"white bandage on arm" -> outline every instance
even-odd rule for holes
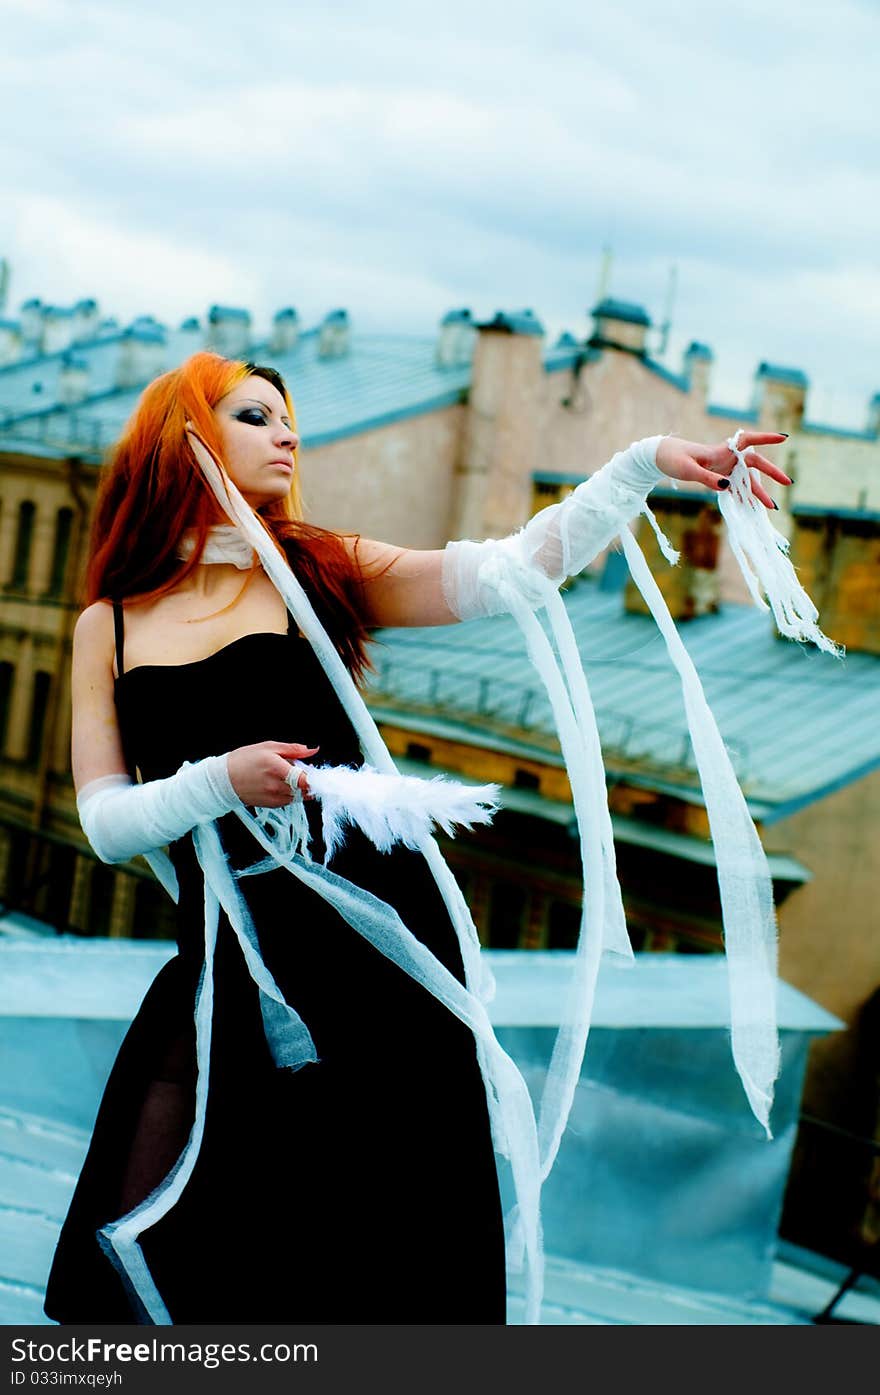
[[[212,820],[239,807],[241,803],[229,779],[226,754],[208,757],[194,764],[185,763],[173,776],[138,784],[122,773],[101,777],[86,784],[77,796],[77,808],[81,825],[95,853],[104,862],[117,863],[164,846],[181,837],[195,826]]]
[[[495,587],[499,579],[513,585],[527,602],[535,607],[543,602],[547,579],[558,586],[567,576],[576,575],[618,535],[627,522],[645,509],[645,499],[653,486],[665,478],[656,465],[656,451],[662,435],[638,441],[614,456],[603,468],[581,483],[566,499],[539,512],[518,532],[503,539],[450,542],[444,552],[442,578],[444,598],[451,611],[462,620],[500,613],[508,608]]]

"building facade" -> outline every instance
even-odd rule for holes
[[[466,310],[450,311],[431,338],[357,334],[342,310],[307,331],[290,308],[277,312],[268,337],[257,339],[246,311],[217,306],[173,331],[145,316],[122,329],[86,300],[66,313],[31,301],[0,329],[0,894],[7,905],[73,933],[154,938],[171,935],[170,905],[142,863],[111,869],[96,861],[79,830],[69,764],[69,668],[71,633],[79,609],[89,525],[102,461],[148,380],[202,347],[270,363],[286,377],[297,406],[303,491],[311,521],[418,548],[441,547],[451,537],[503,536],[568,492],[629,441],[663,430],[696,440],[717,440],[748,424],[791,433],[774,456],[794,479],[776,518],[827,631],[858,657],[858,683],[848,688],[818,674],[799,711],[786,707],[799,675],[777,667],[779,652],[809,663],[795,647],[772,642],[744,692],[756,722],[795,752],[816,749],[817,776],[796,799],[753,794],[753,810],[770,856],[781,926],[782,975],[853,1026],[880,980],[880,951],[866,924],[874,900],[880,751],[865,719],[880,676],[880,394],[867,407],[865,432],[846,432],[809,421],[807,379],[796,369],[760,363],[750,404],[738,410],[711,401],[711,349],[694,341],[675,373],[648,352],[649,319],[639,306],[607,299],[594,308],[594,332],[585,342],[566,335],[550,347],[533,312],[502,313],[478,325]],[[567,783],[555,739],[539,722],[540,701],[501,647],[486,670],[475,654],[464,663],[473,698],[457,710],[442,682],[457,636],[444,630],[418,652],[423,691],[403,692],[398,678],[406,653],[381,636],[369,698],[393,753],[417,769],[427,765],[504,785],[506,806],[492,828],[447,847],[485,944],[561,949],[575,942],[582,886]],[[635,946],[698,953],[721,947],[721,921],[708,824],[680,723],[658,721],[653,653],[640,598],[623,580],[615,553],[597,559],[580,591],[598,605],[583,635],[603,634],[597,663],[619,664],[624,686],[608,690],[602,731],[627,915]],[[652,507],[683,558],[674,571],[663,564],[647,529],[639,537],[675,618],[701,625],[714,655],[748,595],[722,536],[715,500],[697,487],[654,491]],[[856,1036],[846,1032],[817,1044],[806,1095],[817,1114],[839,1119]],[[842,722],[837,764],[817,758],[829,703]]]

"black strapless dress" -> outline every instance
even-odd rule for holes
[[[471,1031],[348,925],[325,901],[280,868],[240,881],[258,932],[264,962],[310,1031],[320,1060],[296,1071],[275,1067],[265,1040],[258,996],[232,929],[221,912],[217,946],[210,1081],[204,1138],[193,1174],[173,1210],[141,1235],[142,1251],[173,1322],[505,1323],[504,1229],[485,1093]],[[119,1275],[96,1241],[96,1230],[131,1210],[163,1180],[186,1143],[194,1117],[195,1067],[194,1001],[204,952],[204,882],[188,835],[170,848],[179,879],[178,954],[158,973],[124,1040],[109,1079],[49,1277],[45,1312],[58,1322],[138,1322]],[[170,775],[184,763],[269,738],[320,746],[318,762],[361,764],[359,742],[308,641],[291,634],[249,634],[198,663],[120,669],[115,698],[126,753],[145,781]],[[410,930],[463,982],[460,950],[440,895],[422,856],[401,848],[383,855],[354,831],[330,864],[335,872],[393,904]],[[221,839],[234,867],[254,863],[265,855],[234,814],[219,821]],[[316,805],[308,805],[315,858],[322,855]]]

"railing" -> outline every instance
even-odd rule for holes
[[[385,657],[377,660],[377,670],[367,700],[389,704],[402,710],[470,719],[509,737],[518,732],[542,744],[556,744],[549,718],[549,702],[542,688],[527,686],[502,677],[454,672],[444,668]],[[653,721],[597,707],[596,716],[603,749],[628,763],[668,767],[696,774],[696,761],[689,733],[680,726]],[[729,740],[725,743],[738,779],[743,783],[749,775],[749,750],[746,742]]]

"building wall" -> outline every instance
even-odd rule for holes
[[[779,910],[781,977],[841,1018],[848,1029],[816,1040],[811,1047],[802,1102],[805,1119],[800,1128],[787,1190],[781,1233],[848,1264],[879,1272],[880,1254],[866,1240],[872,1154],[864,1140],[876,1138],[880,1119],[880,1038],[876,1013],[880,988],[880,937],[877,933],[878,875],[880,852],[880,771],[876,771],[766,830],[764,841],[769,849],[790,851],[814,872],[813,880],[797,890]]]
[[[410,547],[431,549],[443,546],[450,536],[454,480],[465,423],[465,407],[454,406],[397,422],[309,450],[303,449],[300,455],[301,480],[308,519],[320,525]]]

